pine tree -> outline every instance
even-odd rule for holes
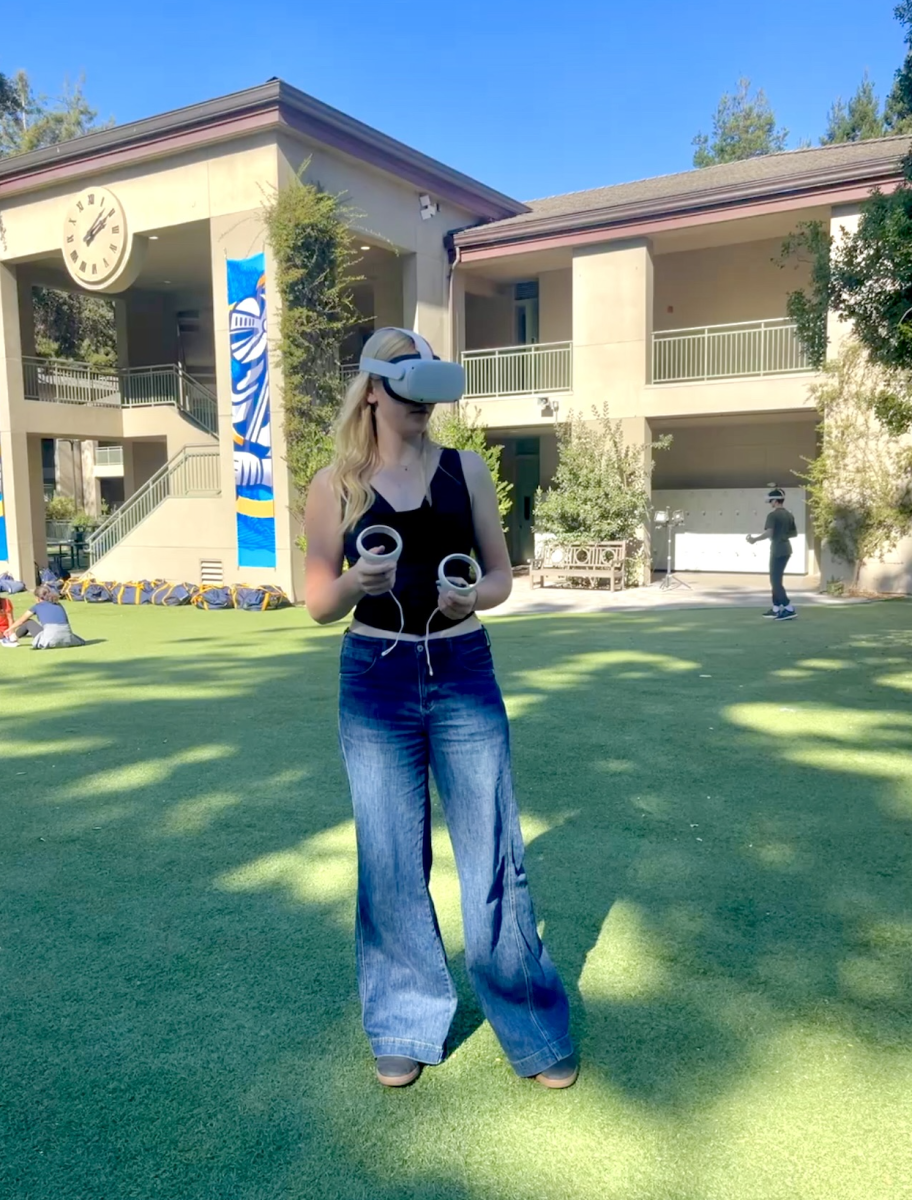
[[[25,71],[20,71],[11,79],[3,77],[0,92],[0,156],[24,153],[60,143],[83,135],[95,129],[108,127],[113,122],[97,123],[97,110],[91,107],[83,92],[83,82],[81,78],[72,86],[65,81],[61,94],[53,101],[43,95],[36,94]]]
[[[789,131],[777,127],[775,116],[762,89],[752,95],[750,91],[750,79],[740,78],[735,95],[723,94],[713,118],[712,136],[700,133],[692,141],[696,148],[693,159],[694,166],[699,168],[751,158],[785,150]]]
[[[872,82],[866,72],[856,92],[846,104],[840,96],[830,108],[826,133],[820,140],[821,145],[861,141],[883,136],[888,132],[884,116]]]
[[[905,28],[904,41],[907,50],[904,61],[896,74],[893,87],[885,106],[885,120],[888,134],[912,133],[912,0],[901,0],[894,10],[894,16]]]

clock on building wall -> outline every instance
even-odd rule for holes
[[[115,195],[105,186],[88,187],[71,201],[64,221],[63,252],[68,271],[74,280],[83,288],[101,292],[118,292],[129,286],[137,276],[141,265],[141,244],[146,240],[133,237],[124,208]]]

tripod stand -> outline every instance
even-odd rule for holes
[[[660,526],[665,525],[667,538],[666,553],[666,573],[659,586],[661,590],[672,590],[678,588],[691,590],[690,585],[676,576],[672,570],[673,529],[684,524],[684,514],[678,510],[671,512],[657,512],[655,516],[656,524]]]

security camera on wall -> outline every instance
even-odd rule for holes
[[[431,219],[439,210],[439,206],[433,201],[429,195],[424,194],[419,197],[421,215],[422,219],[427,220]]]

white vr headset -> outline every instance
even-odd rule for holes
[[[388,361],[361,356],[359,371],[381,378],[386,391],[392,398],[403,402],[420,404],[453,403],[461,398],[465,389],[465,372],[461,364],[437,359],[426,340],[414,331],[390,327],[390,331],[401,333],[413,341],[416,347],[416,354],[402,355]]]

